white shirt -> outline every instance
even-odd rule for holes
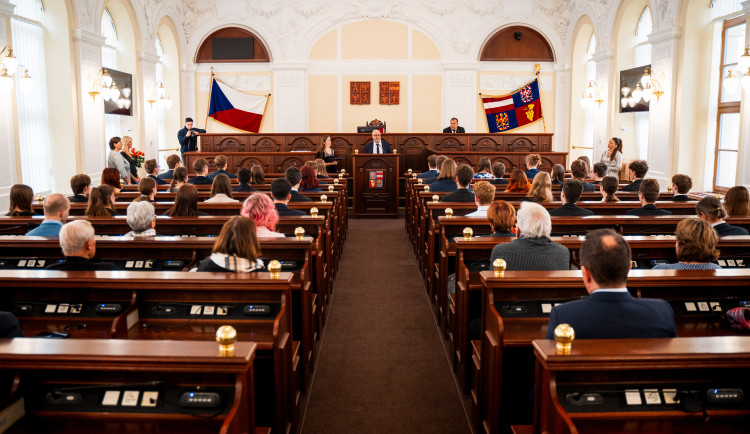
[[[628,292],[627,288],[613,288],[609,289],[598,289],[593,292],[602,292],[619,293]]]
[[[239,202],[239,200],[230,198],[225,194],[223,193],[217,193],[212,197],[208,199],[205,200],[204,203],[222,203]]]
[[[257,227],[256,228],[256,236],[260,238],[263,237],[271,237],[269,238],[278,237],[284,237],[286,236],[282,233],[275,232],[268,229],[267,227],[263,226],[259,226]]]
[[[381,154],[382,152],[382,146],[379,140],[376,144],[376,142],[373,143],[373,150],[375,154]]]
[[[466,217],[487,217],[487,211],[489,207],[489,205],[485,206],[479,206],[477,210],[473,212],[466,215]]]

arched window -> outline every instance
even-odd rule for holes
[[[257,37],[251,32],[241,28],[232,27],[218,30],[209,36],[201,45],[198,51],[196,63],[222,63],[245,62],[270,62],[269,51]]]
[[[107,68],[118,69],[118,38],[115,23],[109,11],[105,8],[102,14],[101,21],[101,33],[106,39],[105,44],[102,48],[102,66]],[[105,142],[108,142],[109,138],[122,135],[121,120],[119,115],[105,114]],[[106,156],[109,151],[108,146],[105,151]]]
[[[636,26],[635,33],[636,45],[634,49],[634,62],[636,66],[647,65],[651,63],[651,46],[648,42],[648,36],[652,31],[652,20],[650,10],[647,5],[643,10]],[[635,135],[639,158],[646,160],[648,155],[649,137],[649,112],[635,112]]]
[[[31,85],[23,88],[17,78],[15,87],[18,119],[18,133],[19,137],[22,181],[33,188],[34,192],[44,193],[52,190],[51,137],[49,126],[48,93],[47,88],[44,37],[45,31],[41,22],[44,16],[44,11],[41,0],[10,0],[16,7],[10,21],[11,27],[12,47],[19,63],[19,67],[15,74],[16,78],[20,76],[19,71],[27,70],[31,78]]]
[[[499,31],[492,36],[483,49],[480,57],[480,61],[545,61],[554,62],[554,54],[551,47],[545,37],[533,29],[523,26],[512,26]]]
[[[583,139],[582,146],[593,149],[594,143],[595,112],[599,105],[592,104],[585,110],[585,114],[583,132]],[[585,76],[586,83],[596,80],[596,64],[593,59],[593,55],[596,50],[596,40],[595,35],[592,35],[587,46],[587,58]],[[593,160],[593,155],[589,155],[589,157]],[[594,154],[592,150],[590,154]]]
[[[101,33],[106,39],[105,44],[110,45],[115,45],[117,41],[117,33],[115,25],[113,20],[109,11],[105,8],[102,15],[101,20]]]

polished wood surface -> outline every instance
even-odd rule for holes
[[[380,216],[398,217],[399,181],[399,156],[395,154],[354,154],[353,159],[353,172],[354,176],[353,185],[353,199],[354,217]],[[380,179],[371,179],[371,176],[380,176]],[[378,186],[379,181],[383,186]]]

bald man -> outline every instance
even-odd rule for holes
[[[58,237],[64,221],[68,218],[70,206],[70,201],[64,196],[60,194],[51,194],[45,198],[43,207],[45,217],[41,225],[25,234],[27,236],[35,236]]]

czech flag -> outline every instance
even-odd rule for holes
[[[248,132],[258,133],[267,102],[268,96],[251,95],[235,90],[213,78],[212,81],[208,116],[221,123],[234,128]]]
[[[488,128],[491,133],[509,131],[529,124],[537,121],[542,118],[541,101],[539,92],[538,79],[536,79],[510,94],[502,96],[490,96],[482,98],[488,124]]]

